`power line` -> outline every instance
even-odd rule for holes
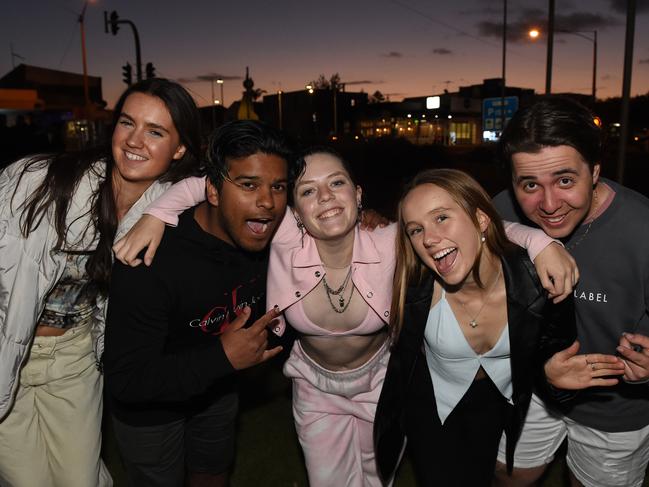
[[[68,53],[73,41],[76,37],[76,34],[78,34],[78,30],[76,28],[76,20],[75,22],[75,28],[72,29],[71,34],[62,56],[59,63],[59,67],[61,67]]]
[[[440,25],[461,35],[472,39],[478,41],[483,45],[488,45],[492,47],[500,49],[502,44],[491,42],[486,36],[476,36],[461,29],[438,19],[426,13],[399,0],[391,0],[389,1],[424,18],[433,23]],[[525,59],[526,62],[532,63],[538,65],[543,63],[537,60],[531,60],[528,56],[517,51],[508,46],[508,52]]]

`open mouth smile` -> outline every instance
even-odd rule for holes
[[[439,251],[432,255],[435,265],[437,272],[441,275],[447,274],[451,269],[456,260],[457,254],[457,247],[450,247]]]
[[[343,212],[343,208],[333,208],[331,209],[326,211],[320,214],[317,218],[321,220],[325,220],[329,218],[335,217]]]
[[[543,220],[542,221],[551,226],[558,226],[562,224],[565,220],[567,216],[567,214],[562,214],[564,215],[548,217],[549,216],[541,216],[539,217]]]
[[[127,159],[131,161],[145,161],[148,159],[147,158],[134,153],[128,151],[124,151],[124,153]]]
[[[246,220],[246,224],[251,231],[256,235],[265,235],[269,229],[270,225],[273,220],[272,218],[257,218],[255,219],[250,219]]]

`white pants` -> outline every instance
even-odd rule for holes
[[[605,432],[582,425],[547,409],[541,399],[534,395],[514,454],[514,467],[519,468],[528,468],[537,467],[551,462],[555,452],[567,435],[568,440],[567,463],[574,476],[586,487],[638,487],[642,486],[649,458],[649,426],[636,431],[620,432]],[[503,434],[499,450],[498,461],[505,464],[505,443]]]
[[[36,337],[27,362],[20,372],[20,383],[15,402],[7,417],[0,424],[0,486],[5,487],[108,487],[112,485],[112,480],[101,459],[102,377],[97,369],[88,326],[68,330],[64,335],[57,337]]]

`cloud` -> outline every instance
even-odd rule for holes
[[[645,58],[647,59],[643,59],[639,60],[639,64],[649,64],[649,58]]]
[[[452,51],[446,48],[434,48],[432,51],[433,54],[442,55],[448,55],[452,54]]]
[[[611,17],[587,12],[577,12],[567,15],[557,15],[555,18],[555,27],[557,30],[578,31],[583,31],[599,29],[604,29],[612,26],[619,25],[619,21]]]
[[[602,76],[601,75],[600,80],[605,81],[614,80],[612,79],[617,79],[617,76],[614,76],[610,74],[606,74]]]
[[[609,16],[587,12],[574,12],[566,15],[555,15],[555,30],[576,31],[590,31],[598,29],[602,29],[620,24],[619,20]],[[517,18],[508,23],[507,30],[508,41],[515,42],[528,41],[528,31],[533,27],[546,31],[547,21],[547,11],[535,8],[528,8],[522,10]],[[502,21],[493,21],[489,20],[477,22],[477,27],[481,36],[502,39]]]
[[[516,20],[509,20],[507,24],[507,33],[508,41],[517,42],[528,38],[528,32],[533,27],[545,29],[547,13],[539,8],[526,8],[521,11]],[[502,32],[503,28],[502,19],[495,20],[497,21],[487,20],[481,21],[477,23],[478,32],[481,36],[502,39]]]
[[[619,13],[626,14],[627,8],[627,0],[609,0],[609,2],[611,9]],[[649,12],[649,2],[644,1],[636,2],[636,13]]]
[[[213,79],[223,79],[224,81],[237,80],[242,80],[243,78],[242,76],[232,75],[225,75],[213,73],[207,73],[209,74],[200,75],[196,76],[196,79],[202,81],[210,81]]]
[[[403,53],[396,51],[389,51],[391,52],[381,54],[382,57],[391,58],[401,58],[403,57]]]
[[[344,81],[342,82],[346,85],[362,85],[373,84],[371,85],[378,84],[382,84],[385,82],[381,80],[376,81],[368,80],[355,80],[353,81]]]
[[[225,81],[242,80],[243,78],[242,76],[232,75],[225,75],[214,73],[207,73],[188,78],[178,78],[177,81],[181,83],[191,83],[209,81],[220,79]]]

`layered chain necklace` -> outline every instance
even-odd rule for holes
[[[328,300],[333,310],[337,313],[344,313],[349,306],[354,290],[353,282],[351,288],[351,293],[346,301],[344,295],[345,291],[351,279],[352,268],[350,264],[349,270],[342,284],[335,290],[330,287],[326,279],[326,274],[323,278],[323,283]],[[337,299],[338,308],[334,303],[334,299]]]
[[[471,318],[468,324],[471,328],[475,329],[479,324],[477,320],[479,316],[483,310],[488,300],[495,288],[500,278],[502,269],[499,267],[498,273],[494,281],[485,295],[483,302],[480,308],[476,314],[472,318],[465,305],[462,301],[458,301],[462,307],[466,315]]]

